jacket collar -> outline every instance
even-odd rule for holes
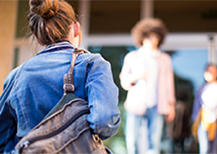
[[[70,49],[74,49],[74,47],[69,41],[65,40],[61,41],[60,41],[54,44],[47,46],[44,50],[37,54],[38,55],[45,53],[54,52],[62,50]]]

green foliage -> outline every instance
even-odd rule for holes
[[[118,131],[116,135],[112,137],[107,140],[104,141],[105,146],[112,150],[114,154],[115,153],[120,153],[124,154],[126,153],[125,136],[124,131],[125,133],[125,121],[126,117],[125,119],[126,114],[125,110],[123,106],[123,102],[122,102],[120,103],[119,104],[119,108],[121,112],[121,124]]]

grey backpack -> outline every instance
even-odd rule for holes
[[[89,51],[75,49],[72,56],[71,66],[67,74],[64,75],[64,94],[62,98],[52,110],[48,113],[44,119],[25,136],[19,141],[15,148],[21,153],[25,154],[34,153],[51,153],[49,154],[63,153],[78,154],[103,154],[110,153],[110,151],[104,147],[102,140],[98,136],[97,134],[93,134],[90,128],[87,120],[87,116],[89,113],[88,102],[78,97],[73,94],[74,89],[73,80],[73,70],[75,61],[78,55],[83,52],[87,52]]]

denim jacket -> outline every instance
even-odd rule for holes
[[[8,152],[14,149],[16,143],[41,121],[44,117],[61,98],[63,94],[63,77],[70,67],[72,53],[74,48],[68,41],[63,41],[49,46],[44,50],[22,65],[11,71],[4,81],[4,89],[0,99],[0,152]],[[84,53],[78,57],[75,63],[74,72],[73,71],[75,89],[74,94],[83,99],[87,100],[89,105],[90,113],[87,118],[94,133],[97,133],[102,139],[106,139],[116,134],[121,121],[120,118],[120,112],[118,106],[118,89],[113,80],[110,64],[102,58],[100,54],[94,54]]]

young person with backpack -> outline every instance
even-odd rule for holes
[[[81,38],[80,26],[78,22],[73,7],[63,0],[29,0],[30,12],[28,16],[29,26],[33,35],[39,44],[46,47],[45,49],[29,60],[20,66],[11,71],[5,79],[4,83],[3,92],[0,98],[0,153],[8,153],[14,151],[16,144],[29,132],[37,125],[41,122],[46,115],[58,102],[64,93],[63,86],[64,83],[63,78],[64,74],[68,72],[71,62],[72,54],[79,45]],[[118,106],[118,89],[113,80],[110,63],[104,60],[100,54],[83,53],[77,57],[74,66],[73,72],[74,88],[75,86],[74,94],[80,98],[88,102],[88,108],[90,112],[87,117],[88,122],[93,134],[97,134],[102,139],[107,139],[116,134],[120,124],[120,112]]]

